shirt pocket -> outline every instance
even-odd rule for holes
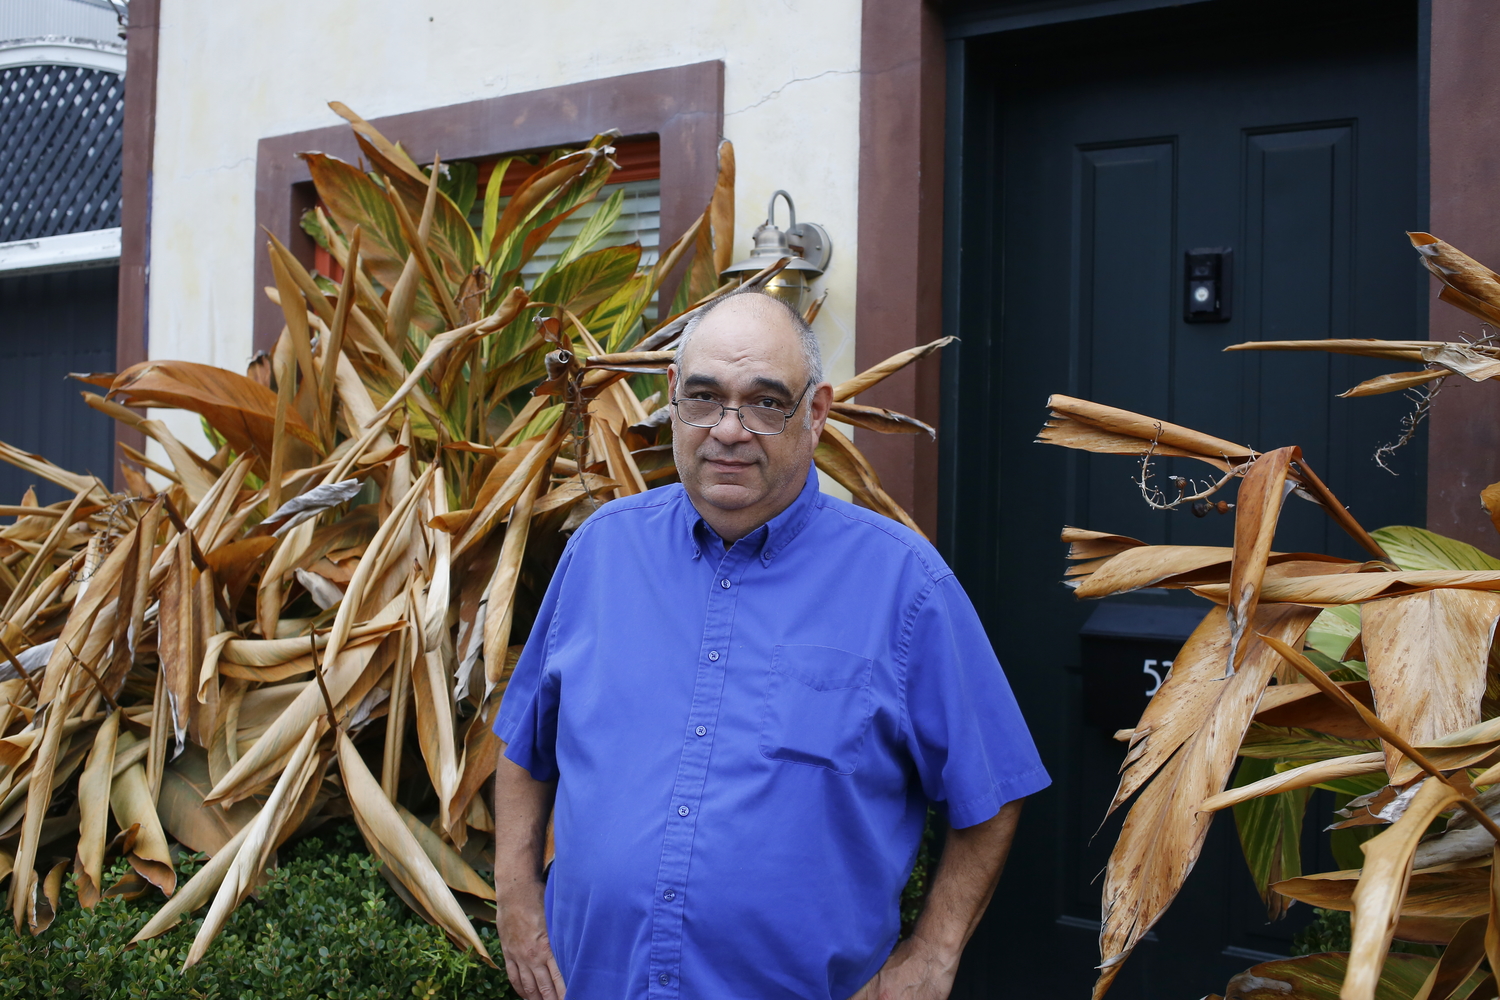
[[[765,758],[823,767],[843,775],[854,772],[873,713],[872,674],[874,661],[837,648],[812,645],[776,645],[770,662],[759,749]]]

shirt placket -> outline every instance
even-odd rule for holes
[[[738,594],[753,546],[747,538],[723,555],[710,582],[704,628],[697,660],[692,699],[672,794],[652,907],[649,997],[665,1000],[682,996],[681,971],[684,910],[690,895],[688,879],[693,846],[723,692]]]

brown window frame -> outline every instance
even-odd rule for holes
[[[642,72],[371,119],[376,128],[424,160],[436,150],[445,160],[482,159],[514,151],[542,149],[582,142],[607,129],[618,128],[624,136],[658,135],[661,155],[661,230],[664,239],[675,239],[701,213],[711,197],[717,173],[717,152],[723,125],[723,63],[718,60]],[[267,229],[309,266],[313,263],[315,245],[298,223],[315,198],[306,165],[295,154],[313,149],[356,163],[360,152],[347,125],[340,125],[260,139],[257,154],[253,349],[271,350],[283,324],[279,308],[260,290],[275,284],[265,246]],[[673,275],[663,287],[662,297],[669,302],[679,276]]]

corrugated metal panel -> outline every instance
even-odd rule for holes
[[[0,440],[42,456],[73,471],[94,473],[108,483],[112,480],[113,422],[85,405],[78,394],[85,386],[66,378],[68,372],[113,370],[118,267],[0,279],[0,391],[5,402],[0,408]],[[29,485],[35,485],[43,504],[66,498],[65,491],[7,464],[0,464],[0,503],[17,503]]]
[[[0,69],[0,243],[120,226],[120,182],[124,87],[122,78],[111,73],[82,67],[24,66]]]
[[[48,37],[67,37],[117,43],[121,41],[117,16],[107,0],[3,0],[0,4],[0,41]]]

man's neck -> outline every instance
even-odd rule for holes
[[[726,548],[768,523],[791,506],[801,494],[807,482],[805,477],[784,493],[754,506],[735,510],[725,510],[689,493],[689,500],[707,525],[724,541]]]

